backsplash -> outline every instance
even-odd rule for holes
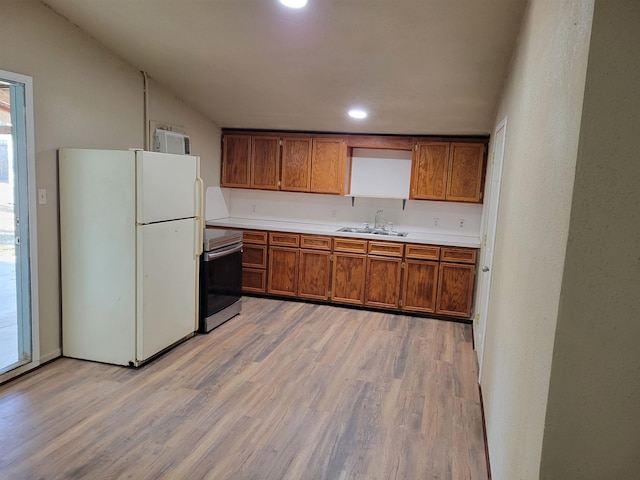
[[[377,209],[383,209],[382,216],[387,223],[392,221],[394,229],[402,231],[471,236],[479,237],[483,205],[446,202],[438,202],[418,200],[407,200],[403,211],[401,199],[380,199],[368,197],[356,197],[352,206],[352,197],[317,194],[208,187],[206,197],[206,219],[211,220],[220,218],[231,217],[346,226],[361,226],[364,222],[373,225]]]

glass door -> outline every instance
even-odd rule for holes
[[[5,373],[33,363],[34,355],[31,275],[33,258],[30,252],[30,205],[29,192],[30,176],[34,174],[28,160],[28,140],[26,83],[19,81],[21,76],[0,71],[0,380],[5,378]]]

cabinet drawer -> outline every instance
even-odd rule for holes
[[[440,256],[440,247],[428,245],[410,244],[406,244],[405,254],[406,258],[418,259],[435,260],[439,260]]]
[[[330,250],[331,248],[331,237],[312,235],[300,235],[300,247],[309,249]]]
[[[477,249],[465,248],[457,248],[443,247],[441,250],[441,261],[446,262],[462,263],[475,264],[477,255]]]
[[[283,246],[298,247],[300,242],[300,237],[298,234],[280,233],[269,233],[269,244],[272,246]]]
[[[262,244],[266,245],[267,241],[267,232],[261,231],[247,230],[243,230],[243,242],[246,243],[258,244]]]
[[[348,252],[361,253],[367,253],[367,241],[363,240],[348,238],[342,238],[334,237],[334,251]]]
[[[266,270],[251,268],[242,268],[242,292],[265,293],[266,291]]]
[[[402,243],[391,242],[369,241],[368,246],[368,253],[371,254],[398,257],[402,257],[404,249],[404,244]]]
[[[266,268],[267,264],[267,247],[268,246],[264,245],[247,244],[243,246],[242,265],[244,267],[262,268],[262,269]]]

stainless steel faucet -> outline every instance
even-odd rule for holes
[[[380,209],[376,211],[376,213],[374,221],[374,228],[376,229],[380,228],[384,228],[384,225],[381,226],[381,222],[380,217],[381,219],[381,214],[383,213],[383,209]],[[383,220],[385,219],[382,219],[382,223],[384,223]]]

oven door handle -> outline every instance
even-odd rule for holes
[[[205,261],[210,261],[234,253],[243,251],[243,244],[241,243],[236,245],[235,245],[223,250],[216,251],[210,252],[205,252]]]

